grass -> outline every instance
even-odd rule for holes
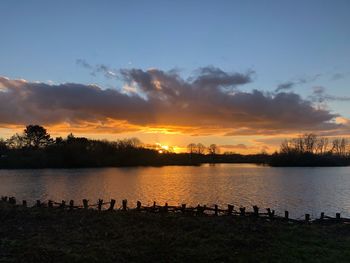
[[[11,207],[1,204],[0,209],[0,262],[112,262],[307,262],[350,262],[350,226],[338,224],[330,225],[309,225],[291,224],[280,222],[265,222],[260,220],[244,218],[220,217],[202,217],[186,216],[175,214],[161,214],[141,213],[134,211],[125,212],[119,211],[108,212],[88,211],[80,210],[68,211],[31,208]]]

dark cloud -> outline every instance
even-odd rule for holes
[[[337,115],[326,110],[313,107],[311,102],[294,93],[282,93],[271,94],[256,90],[249,92],[241,92],[238,87],[251,81],[253,72],[249,71],[245,73],[229,73],[213,67],[199,69],[194,77],[187,80],[183,79],[176,71],[167,72],[156,69],[143,70],[139,69],[124,69],[119,71],[120,76],[125,82],[128,89],[120,90],[103,89],[94,85],[86,85],[71,83],[53,85],[0,78],[0,123],[7,124],[18,124],[39,123],[45,125],[64,123],[80,124],[85,122],[94,123],[103,123],[111,120],[126,123],[134,127],[168,127],[173,130],[193,134],[223,133],[235,135],[240,134],[254,134],[278,132],[290,132],[310,130],[330,130],[339,128],[341,124],[335,124],[334,120]]]

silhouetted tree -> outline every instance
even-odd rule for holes
[[[206,148],[202,143],[198,143],[196,146],[197,150],[197,153],[200,154],[204,154],[206,149]]]
[[[50,138],[50,134],[48,134],[46,129],[44,127],[37,125],[27,125],[24,131],[24,135],[23,135],[26,142],[26,146],[36,148],[45,147],[52,143],[54,141]]]
[[[196,153],[197,153],[197,145],[195,143],[191,143],[189,144],[188,144],[187,148],[189,153],[191,154]]]
[[[27,143],[24,137],[16,133],[17,134],[12,135],[6,142],[7,146],[12,149],[20,149],[26,147]]]
[[[219,153],[219,149],[217,145],[215,144],[211,144],[208,148],[208,150],[209,154],[214,155],[218,154]]]
[[[6,142],[2,139],[0,139],[0,155],[7,151],[8,149]]]

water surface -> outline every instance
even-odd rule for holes
[[[56,201],[72,199],[80,203],[82,199],[86,198],[95,203],[98,198],[106,200],[113,198],[119,202],[123,199],[128,199],[130,206],[135,206],[137,199],[144,204],[151,204],[155,201],[162,204],[166,202],[176,205],[183,203],[190,205],[205,204],[209,205],[218,204],[223,207],[230,203],[238,206],[242,205],[250,208],[255,204],[262,208],[270,207],[281,214],[287,209],[292,217],[297,218],[308,212],[316,218],[323,211],[330,215],[340,212],[345,216],[350,217],[350,167],[308,168],[276,168],[246,164],[217,164],[215,165],[204,165],[199,167],[183,166],[149,167],[113,168],[80,169],[0,170],[0,195],[16,196],[18,200],[25,199],[32,202],[38,199],[45,200],[51,199]]]

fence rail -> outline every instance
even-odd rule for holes
[[[285,211],[283,216],[276,215],[275,210],[271,210],[270,208],[266,208],[266,212],[260,212],[260,208],[255,205],[252,207],[253,211],[247,211],[245,207],[241,206],[237,209],[233,204],[228,204],[226,209],[220,208],[217,204],[213,207],[209,207],[205,205],[198,205],[194,207],[188,207],[185,203],[178,206],[171,206],[166,203],[163,206],[159,205],[155,202],[150,206],[145,206],[139,201],[136,202],[136,207],[132,208],[128,206],[128,202],[126,199],[122,200],[120,207],[116,207],[116,200],[112,198],[109,202],[105,202],[101,199],[98,199],[96,203],[90,204],[88,199],[82,199],[82,205],[77,205],[72,199],[68,203],[64,200],[57,202],[50,200],[43,202],[38,199],[32,208],[63,209],[71,210],[84,209],[94,209],[100,211],[113,211],[117,210],[126,211],[132,211],[156,213],[181,213],[186,215],[199,216],[227,216],[238,217],[257,218],[269,221],[278,220],[293,223],[309,223],[307,224],[318,223],[326,224],[333,223],[341,223],[350,224],[350,219],[341,217],[341,213],[336,213],[336,217],[326,216],[323,211],[318,218],[311,218],[309,214],[305,214],[304,218],[294,219],[289,217],[289,212]],[[18,204],[15,197],[1,196],[1,202],[16,206],[29,207],[26,200],[23,200],[21,204]]]

